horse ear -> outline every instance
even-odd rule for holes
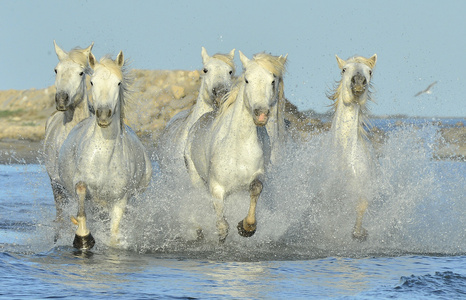
[[[117,65],[121,68],[122,67],[124,63],[124,58],[123,53],[121,50],[117,56],[116,61]]]
[[[248,59],[250,58],[247,58],[239,49],[240,59],[241,63],[242,61],[243,67],[244,69],[250,60]]]
[[[375,67],[377,59],[377,54],[374,54],[369,60],[371,63],[371,68],[373,69]]]
[[[279,58],[279,60],[284,66],[285,64],[286,63],[288,54],[284,55],[286,56],[281,55]]]
[[[231,50],[228,55],[231,60],[235,59],[234,58],[235,52],[235,48]]]
[[[203,64],[205,64],[209,58],[209,56],[205,48],[203,46],[201,52],[201,53]]]
[[[90,54],[94,44],[94,42],[92,42],[90,46],[85,49],[84,48],[84,53],[86,56],[90,56],[88,55]]]
[[[340,58],[339,59],[338,55],[335,55],[338,63],[339,68],[342,69],[343,69],[343,68],[346,64],[346,62]]]
[[[63,60],[67,55],[67,52],[63,50],[56,44],[55,40],[53,41],[54,43],[55,51],[57,56],[59,60]]]
[[[93,56],[92,52],[89,52],[88,63],[89,61],[89,65],[93,70],[95,67],[96,63],[96,59],[94,55]]]

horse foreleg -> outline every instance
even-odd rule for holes
[[[213,196],[213,202],[214,208],[216,212],[217,220],[216,225],[220,243],[224,243],[227,236],[229,232],[229,225],[224,216],[224,208],[225,190],[221,186],[217,185],[213,189],[212,187],[211,192]]]
[[[56,222],[55,231],[54,242],[57,242],[60,236],[60,233],[61,229],[65,227],[65,224],[63,214],[63,208],[66,198],[63,187],[58,183],[54,180],[50,179],[55,203],[56,207],[56,213],[55,224]]]
[[[256,216],[255,216],[257,201],[261,193],[263,186],[262,181],[256,179],[251,182],[249,189],[250,195],[250,205],[247,217],[238,223],[237,228],[240,235],[244,237],[251,237],[256,231]]]
[[[93,237],[87,227],[86,220],[85,208],[84,206],[87,193],[87,188],[85,183],[80,182],[75,185],[76,194],[78,199],[78,213],[77,218],[71,217],[73,223],[78,226],[73,244],[74,247],[78,249],[89,250],[94,246],[95,242]]]
[[[111,214],[111,237],[110,244],[112,247],[116,247],[119,243],[119,226],[126,208],[127,200],[126,196],[124,198],[120,200],[113,206]]]
[[[368,201],[365,197],[361,197],[360,196],[359,201],[357,208],[357,216],[355,225],[353,230],[352,237],[357,240],[361,241],[365,241],[368,235],[368,233],[366,229],[362,227],[363,218],[364,214],[367,209],[368,205]]]

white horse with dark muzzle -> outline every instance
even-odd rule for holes
[[[221,242],[225,241],[229,230],[229,225],[224,216],[224,201],[229,194],[241,189],[248,189],[250,194],[250,204],[248,214],[237,226],[239,234],[246,237],[252,236],[256,230],[256,204],[263,188],[262,180],[271,152],[269,136],[265,127],[268,123],[270,115],[279,101],[279,97],[283,94],[283,74],[285,70],[286,57],[277,57],[263,53],[257,54],[250,60],[239,51],[244,72],[218,112],[211,112],[203,115],[192,127],[189,133],[185,151],[185,159],[192,182],[196,186],[202,187],[206,185],[212,196],[213,204],[217,218],[217,232]]]
[[[76,218],[72,216],[72,221],[78,226],[73,245],[79,249],[91,249],[95,242],[87,226],[85,208],[86,199],[109,212],[111,236],[110,245],[115,247],[119,242],[119,226],[129,199],[147,188],[152,175],[152,168],[151,163],[144,147],[132,129],[123,122],[128,86],[128,74],[124,67],[124,58],[121,51],[115,61],[105,56],[99,63],[91,53],[89,57],[89,64],[94,71],[91,77],[92,93],[96,114],[77,125],[71,132],[61,148],[59,156],[59,177],[69,197],[78,199],[78,213]]]
[[[63,200],[64,202],[63,187],[59,184],[58,163],[58,157],[60,149],[63,143],[72,129],[82,120],[89,117],[90,113],[88,105],[88,96],[86,82],[86,76],[90,74],[91,70],[88,65],[88,58],[94,43],[85,49],[73,49],[68,52],[61,49],[54,41],[55,51],[58,57],[59,62],[55,68],[56,77],[55,82],[56,92],[55,99],[57,111],[52,114],[47,120],[43,147],[45,165],[50,178],[56,206],[56,220],[62,224],[63,218]]]
[[[231,90],[232,82],[235,73],[234,56],[235,48],[229,54],[216,54],[210,57],[205,48],[202,46],[201,56],[202,54],[203,68],[201,75],[202,79],[200,87],[199,94],[195,103],[191,109],[183,111],[177,114],[168,122],[164,131],[158,140],[156,154],[162,168],[165,169],[172,167],[179,169],[184,168],[184,150],[189,130],[194,123],[204,114],[213,110],[217,110],[224,95]]]
[[[336,56],[342,76],[341,80],[335,90],[329,98],[335,101],[334,106],[335,110],[331,130],[332,145],[335,150],[331,159],[334,170],[338,174],[342,174],[345,187],[345,194],[357,198],[356,221],[352,234],[353,238],[362,241],[367,238],[367,230],[362,226],[364,214],[368,206],[368,199],[372,194],[370,181],[374,164],[374,159],[371,154],[370,143],[367,138],[366,109],[367,101],[371,99],[370,87],[373,71],[378,57],[374,54],[371,58],[353,57],[345,61]]]

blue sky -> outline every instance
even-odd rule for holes
[[[345,59],[356,54],[366,56],[379,55],[373,79],[377,104],[370,105],[375,115],[404,114],[413,116],[466,117],[466,1],[255,1],[15,1],[0,0],[0,41],[0,68],[1,72],[0,90],[13,89],[44,88],[54,84],[54,68],[58,60],[53,47],[54,38],[63,49],[68,50],[76,46],[86,47],[94,40],[93,52],[98,58],[108,53],[115,55],[121,50],[131,59],[133,68],[146,69],[198,69],[202,68],[201,45],[211,54],[230,51],[233,47],[250,57],[255,53],[265,51],[275,55],[288,54],[288,71],[285,78],[286,97],[301,109],[313,109],[319,112],[326,112],[331,101],[326,98],[327,92],[339,78],[339,70],[335,58],[335,53]],[[434,81],[438,81],[431,95],[413,96],[418,92]],[[241,72],[241,64],[237,56],[237,70]]]

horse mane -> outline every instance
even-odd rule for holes
[[[99,63],[111,71],[112,73],[116,74],[121,81],[119,94],[120,96],[121,106],[120,123],[122,127],[124,126],[125,108],[132,103],[130,95],[134,92],[132,91],[131,87],[134,80],[133,76],[130,75],[129,66],[129,62],[126,58],[121,69],[117,64],[111,57],[110,55],[106,55],[100,59]]]
[[[362,136],[366,138],[367,136],[367,132],[366,128],[370,125],[370,123],[367,116],[370,111],[366,104],[368,100],[374,102],[372,97],[372,93],[373,85],[371,80],[368,86],[367,98],[364,104],[359,106],[360,124],[359,131]],[[342,89],[342,79],[338,80],[340,81],[336,81],[335,88],[326,95],[330,100],[335,101],[329,105],[333,108],[333,112],[336,112],[340,101],[337,101],[341,95]],[[354,56],[345,61],[348,63],[360,63],[364,64],[369,67],[373,70],[374,69],[374,65],[373,61],[367,58],[360,56]]]
[[[235,71],[234,56],[227,54],[226,54],[217,53],[212,56],[211,57],[219,60],[225,63],[230,66],[233,70],[233,73],[235,73]]]
[[[85,53],[85,49],[79,48],[81,47],[77,47],[75,48],[74,48],[68,52],[68,58],[75,63],[79,64],[80,65],[84,68],[84,72],[89,75],[92,72],[88,62],[88,57]]]
[[[274,76],[278,78],[279,82],[278,108],[279,114],[282,109],[284,114],[285,99],[284,94],[284,87],[283,76],[286,70],[286,59],[281,56],[274,56],[263,52],[254,55],[251,61],[257,63],[263,68],[271,72]],[[222,100],[222,104],[219,111],[219,115],[223,115],[228,109],[236,100],[238,96],[239,91],[242,86],[244,82],[244,69],[243,74],[237,78],[235,83],[233,87],[230,92],[226,94]]]

